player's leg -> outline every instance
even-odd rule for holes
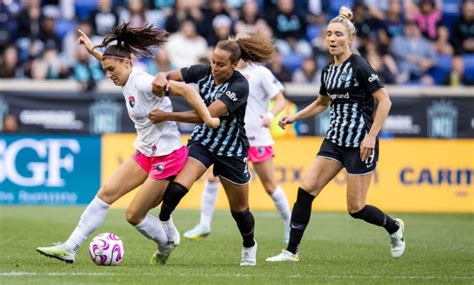
[[[267,258],[266,260],[271,262],[290,261],[298,261],[299,244],[310,219],[313,200],[322,190],[326,184],[336,176],[343,167],[339,161],[328,156],[326,157],[318,156],[312,163],[305,175],[301,186],[298,190],[297,199],[293,207],[290,228],[290,237],[287,249],[282,251],[279,255]]]
[[[206,181],[204,187],[202,194],[201,203],[200,222],[192,229],[184,233],[184,237],[191,239],[197,239],[202,237],[206,237],[210,234],[211,230],[211,223],[215,207],[215,205],[218,195],[218,191],[220,184],[219,178],[214,176],[212,170],[208,172],[208,176]]]
[[[283,219],[284,227],[284,236],[283,240],[285,244],[289,241],[290,222],[291,214],[290,208],[287,197],[284,191],[277,183],[275,177],[275,173],[273,161],[273,157],[269,157],[269,158],[263,161],[257,163],[253,163],[254,168],[265,190],[270,196],[274,202],[275,206]]]
[[[372,224],[383,227],[390,234],[392,255],[394,258],[398,258],[403,254],[405,246],[403,232],[404,228],[403,221],[397,219],[393,219],[378,208],[372,205],[367,205],[366,200],[368,191],[373,174],[371,173],[363,175],[348,175],[347,186],[347,208],[349,213],[353,218],[360,219]]]
[[[218,157],[215,161],[215,165],[213,170],[214,175],[219,176],[229,202],[231,213],[237,225],[243,240],[243,247],[241,251],[241,266],[252,266],[256,265],[256,258],[257,244],[254,238],[254,231],[255,223],[254,218],[249,209],[248,195],[249,189],[248,184],[251,180],[251,176],[248,170],[247,157]]]
[[[48,247],[40,247],[36,250],[45,255],[59,259],[70,263],[74,262],[75,254],[84,241],[103,223],[109,208],[112,203],[144,182],[149,174],[144,169],[140,167],[134,159],[130,158],[117,168],[109,179],[99,190],[96,197],[90,203],[84,211],[81,216],[78,224],[66,242],[58,246]]]

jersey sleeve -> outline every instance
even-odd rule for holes
[[[210,66],[208,65],[203,65],[199,64],[197,65],[193,65],[186,67],[182,68],[181,71],[182,76],[185,83],[196,83],[201,79],[208,73]]]
[[[220,96],[218,100],[222,101],[226,106],[230,112],[234,112],[237,109],[243,104],[246,103],[249,95],[249,86],[248,81],[242,78],[242,80],[238,80],[229,85],[229,88]]]
[[[357,80],[361,83],[362,86],[366,87],[369,92],[373,93],[384,86],[382,84],[376,71],[369,65],[365,59],[361,58],[361,60],[359,60],[357,76]]]
[[[152,91],[152,83],[154,79],[155,78],[151,75],[146,73],[140,73],[135,76],[134,80],[134,84],[137,91],[142,92],[146,94],[154,95]]]
[[[261,70],[262,74],[262,86],[269,98],[273,98],[279,93],[284,91],[284,87],[280,81],[271,73],[271,71],[266,68],[262,66]]]
[[[326,87],[325,82],[323,79],[324,79],[324,74],[328,73],[327,72],[327,68],[324,68],[322,72],[321,71],[320,89],[319,94],[324,96],[328,96]]]

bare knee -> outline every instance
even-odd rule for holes
[[[347,206],[347,211],[352,214],[355,213],[356,213],[363,209],[365,205],[365,202],[363,201],[359,201],[356,200],[352,201],[348,201]]]
[[[262,183],[266,192],[270,195],[274,192],[277,186],[273,181],[265,181]]]
[[[109,185],[105,184],[99,190],[97,194],[97,198],[98,197],[103,201],[110,205],[114,203],[119,197],[117,197],[117,191],[111,187]]]
[[[135,225],[139,224],[143,219],[145,217],[142,215],[137,211],[129,207],[130,208],[127,208],[125,215],[126,215],[126,219],[130,224]]]

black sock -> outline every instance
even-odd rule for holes
[[[286,249],[294,254],[296,254],[303,235],[306,227],[309,222],[311,214],[312,204],[315,197],[301,188],[298,188],[297,200],[294,204],[291,217],[290,230],[290,237],[288,245]]]
[[[249,210],[250,209],[247,209],[242,212],[237,212],[231,211],[231,213],[233,217],[236,222],[243,239],[243,246],[249,248],[247,247],[252,247],[255,245],[254,234],[254,229],[255,223],[254,218],[252,214]]]
[[[179,203],[181,199],[185,196],[188,191],[184,186],[176,182],[170,182],[164,194],[163,200],[159,217],[161,221],[169,221],[171,214]]]
[[[367,222],[375,225],[384,227],[390,235],[397,231],[399,227],[398,223],[375,206],[367,205],[359,211],[355,213],[349,213],[352,217],[357,219],[361,219]]]

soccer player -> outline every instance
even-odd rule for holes
[[[241,60],[237,66],[238,70],[249,81],[249,94],[247,108],[245,118],[245,129],[250,145],[248,160],[252,163],[255,170],[266,191],[270,196],[283,219],[284,227],[284,236],[283,241],[287,244],[289,237],[289,226],[291,213],[286,195],[282,188],[278,185],[274,176],[274,169],[273,160],[274,154],[272,146],[273,142],[270,132],[268,128],[272,120],[285,106],[285,100],[283,93],[284,87],[267,68],[261,65],[249,64]],[[191,239],[195,239],[209,235],[211,231],[211,222],[218,193],[219,183],[219,179],[215,177],[210,173],[206,182],[204,190],[202,194],[200,223],[190,230],[184,233],[184,237]],[[276,102],[269,112],[269,105],[272,99]]]
[[[177,176],[174,181],[169,184],[165,193],[159,217],[161,221],[168,221],[172,212],[197,179],[201,177],[210,166],[214,164],[213,173],[220,178],[228,199],[232,215],[243,238],[243,247],[241,253],[241,266],[255,266],[256,260],[257,244],[254,239],[254,219],[249,209],[248,198],[248,184],[251,177],[247,167],[247,161],[249,144],[244,127],[244,120],[249,92],[249,83],[240,72],[235,70],[240,59],[249,62],[262,62],[270,60],[275,52],[275,48],[269,39],[260,33],[258,33],[246,38],[230,39],[219,42],[213,52],[212,56],[211,65],[194,65],[178,70],[158,75],[156,81],[163,89],[167,89],[167,80],[174,80],[198,84],[200,95],[204,100],[212,116],[221,118],[221,125],[215,130],[209,128],[203,124],[198,124],[195,128],[188,143],[189,157],[184,167]],[[150,112],[150,117],[155,123],[169,120],[174,121],[201,123],[201,120],[194,111],[186,112],[168,112],[158,109]],[[176,229],[174,236],[179,235]]]
[[[352,22],[352,11],[343,5],[339,10],[339,15],[331,20],[326,31],[326,43],[333,58],[333,62],[329,64],[323,69],[320,90],[320,94],[315,101],[304,109],[291,116],[283,117],[279,123],[282,128],[298,120],[312,117],[321,113],[330,105],[331,115],[330,126],[317,156],[308,170],[298,191],[297,198],[292,211],[290,230],[290,239],[287,247],[279,255],[267,258],[269,262],[292,261],[299,261],[298,248],[305,229],[309,222],[314,198],[322,191],[325,185],[337,175],[342,168],[346,169],[348,175],[347,182],[347,210],[352,217],[384,228],[390,236],[391,244],[391,254],[393,258],[398,258],[403,254],[405,247],[403,222],[399,219],[394,220],[379,209],[374,206],[366,204],[366,199],[373,171],[375,170],[378,158],[378,141],[377,136],[390,110],[391,102],[387,92],[379,80],[378,76],[366,60],[352,51],[352,44],[356,34],[356,30]],[[374,114],[374,98],[378,103]]]
[[[147,116],[148,112],[155,108],[161,108],[168,111],[172,110],[171,100],[166,95],[183,95],[209,126],[215,129],[219,124],[219,120],[212,118],[198,93],[191,87],[179,82],[169,81],[170,88],[166,94],[153,87],[154,77],[146,73],[133,69],[131,56],[151,55],[150,46],[159,46],[166,40],[167,32],[158,30],[152,25],[136,28],[129,27],[129,23],[123,23],[106,36],[101,45],[95,47],[86,35],[80,30],[79,42],[86,50],[100,61],[107,75],[117,86],[121,86],[129,115],[135,126],[138,136],[134,144],[136,151],[131,157],[118,167],[107,182],[99,190],[96,196],[84,211],[76,227],[65,243],[49,247],[38,247],[37,251],[47,256],[56,258],[69,263],[73,263],[78,249],[84,242],[103,222],[111,204],[132,190],[141,185],[140,189],[126,211],[126,219],[144,235],[157,243],[158,249],[152,261],[164,264],[171,251],[178,245],[179,241],[170,242],[167,237],[168,225],[160,223],[158,219],[147,213],[161,202],[164,191],[172,179],[183,167],[187,158],[187,149],[182,144],[176,122],[165,122],[154,124]],[[96,47],[105,48],[103,55]],[[116,45],[108,45],[113,41],[117,41]]]

